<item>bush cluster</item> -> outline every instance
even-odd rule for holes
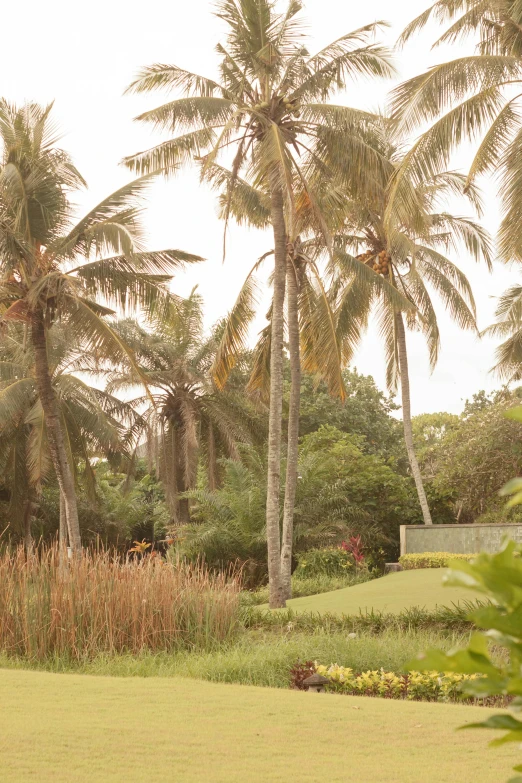
[[[322,548],[310,549],[305,553],[298,556],[298,564],[293,575],[298,578],[308,578],[320,576],[342,576],[355,569],[355,561],[353,555],[348,551],[340,547]]]
[[[443,673],[435,671],[427,672],[413,672],[405,674],[399,674],[388,672],[383,669],[364,672],[357,674],[350,668],[335,664],[328,667],[316,664],[315,670],[330,681],[326,687],[328,691],[350,695],[373,696],[377,697],[420,701],[443,702],[462,701],[461,686],[462,681],[476,679],[482,675],[474,674],[469,675],[452,673]]]
[[[450,560],[464,560],[469,562],[475,558],[477,554],[459,554],[444,552],[425,552],[423,553],[415,553],[403,555],[399,558],[399,562],[402,566],[404,570],[431,568],[443,568],[448,567]]]

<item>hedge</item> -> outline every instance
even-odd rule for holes
[[[443,552],[426,552],[422,553],[418,553],[402,555],[399,559],[400,564],[404,570],[431,568],[446,568],[451,560],[463,560],[470,561],[476,557],[476,554],[459,554]]]

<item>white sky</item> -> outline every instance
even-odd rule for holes
[[[161,93],[135,97],[121,95],[140,67],[157,62],[172,63],[212,77],[216,74],[215,44],[224,37],[222,23],[212,15],[213,3],[208,0],[124,0],[90,0],[84,3],[72,3],[68,0],[31,0],[25,3],[7,3],[2,12],[3,33],[0,51],[1,94],[12,102],[55,100],[54,117],[65,134],[62,141],[90,186],[77,200],[83,212],[130,179],[129,173],[118,164],[122,157],[153,145],[158,139],[149,128],[132,122],[133,116],[164,101]],[[202,255],[209,260],[176,278],[175,291],[185,295],[196,283],[205,301],[206,319],[209,326],[231,307],[247,270],[261,253],[271,247],[269,234],[232,227],[228,236],[226,264],[221,261],[222,225],[217,218],[215,194],[199,184],[196,174],[188,171],[171,182],[159,182],[151,189],[146,219],[150,249],[179,248]],[[478,339],[455,328],[439,307],[442,349],[438,367],[430,377],[422,338],[410,334],[409,345],[413,414],[443,410],[459,412],[465,399],[481,388],[491,389],[501,385],[488,372],[493,363],[494,342]],[[425,0],[346,2],[338,0],[307,0],[305,11],[311,37],[309,49],[316,50],[335,38],[371,21],[385,19],[393,25],[382,37],[391,46],[407,22],[427,7]],[[456,260],[472,280],[482,328],[491,322],[497,296],[518,278],[514,270],[496,263],[493,275],[464,257]],[[458,55],[456,47],[429,51],[437,31],[436,26],[414,40],[395,56],[400,75],[395,82],[418,73],[433,63]],[[361,81],[335,101],[374,110],[382,103],[393,82],[378,84]],[[383,358],[377,335],[370,329],[354,362],[360,371],[373,375],[379,385],[384,388]],[[492,181],[482,183],[489,200],[485,223],[491,231],[497,226],[497,208]],[[469,161],[469,149],[456,158],[455,167],[465,169]]]

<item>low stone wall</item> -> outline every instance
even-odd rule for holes
[[[481,551],[492,552],[498,551],[503,537],[507,535],[516,542],[522,543],[522,524],[472,524],[460,525],[456,524],[436,525],[400,526],[400,545],[401,555],[407,554],[429,552],[474,553]]]

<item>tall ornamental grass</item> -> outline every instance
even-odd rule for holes
[[[56,547],[27,556],[22,549],[0,554],[0,651],[6,654],[40,660],[52,657],[69,657],[74,660],[89,659],[101,653],[109,654],[171,651],[189,647],[208,649],[231,638],[238,626],[240,582],[238,576],[210,573],[203,565],[171,564],[157,558],[122,561],[105,552],[83,552],[78,558],[64,564]]]

